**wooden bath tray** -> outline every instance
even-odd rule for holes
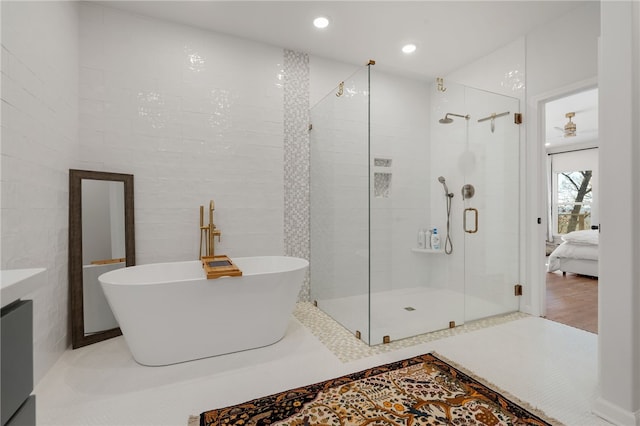
[[[217,255],[215,256],[204,256],[201,258],[203,267],[204,268],[207,279],[213,279],[225,276],[242,276],[242,272],[231,260],[227,255]]]

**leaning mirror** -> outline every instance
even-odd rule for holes
[[[70,169],[69,174],[69,274],[72,347],[77,348],[120,335],[121,331],[110,309],[98,280],[100,275],[111,270],[135,264],[134,214],[133,197],[133,175],[127,174]]]

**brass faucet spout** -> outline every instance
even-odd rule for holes
[[[214,205],[214,201],[212,200],[210,200],[209,211],[209,224],[211,225],[214,223],[213,218]]]
[[[213,200],[210,200],[209,209],[209,221],[208,225],[204,225],[204,206],[200,206],[200,258],[203,258],[203,251],[205,256],[214,256],[215,251],[214,244],[215,236],[218,236],[218,241],[220,242],[221,231],[217,229],[214,223],[214,218],[213,213],[215,209],[215,205]]]

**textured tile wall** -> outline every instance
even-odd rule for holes
[[[80,46],[80,136],[82,165],[87,168],[135,174],[136,251],[138,263],[197,259],[199,252],[199,207],[213,199],[216,207],[213,221],[222,230],[221,243],[216,242],[217,252],[235,256],[284,254],[284,198],[283,49],[129,14],[102,6],[83,3],[81,7]]]
[[[307,54],[285,50],[284,55],[284,183],[284,212],[285,254],[309,259],[309,112],[309,59]],[[299,296],[299,300],[304,301],[309,300],[309,273],[306,278]]]
[[[46,267],[46,286],[26,298],[34,300],[34,378],[36,383],[57,360],[68,345],[68,285],[67,281],[68,231],[68,169],[73,166],[78,149],[77,132],[78,96],[78,11],[74,2],[2,2],[2,92],[1,201],[2,205],[1,250],[1,269],[12,269]]]

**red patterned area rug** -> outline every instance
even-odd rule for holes
[[[499,425],[556,425],[561,424],[530,408],[525,408],[523,403],[517,404],[514,399],[489,388],[456,367],[432,354],[427,354],[376,367],[342,377],[260,398],[237,405],[204,412],[189,419],[189,426],[240,425],[246,426],[287,425],[295,426],[320,425]]]

